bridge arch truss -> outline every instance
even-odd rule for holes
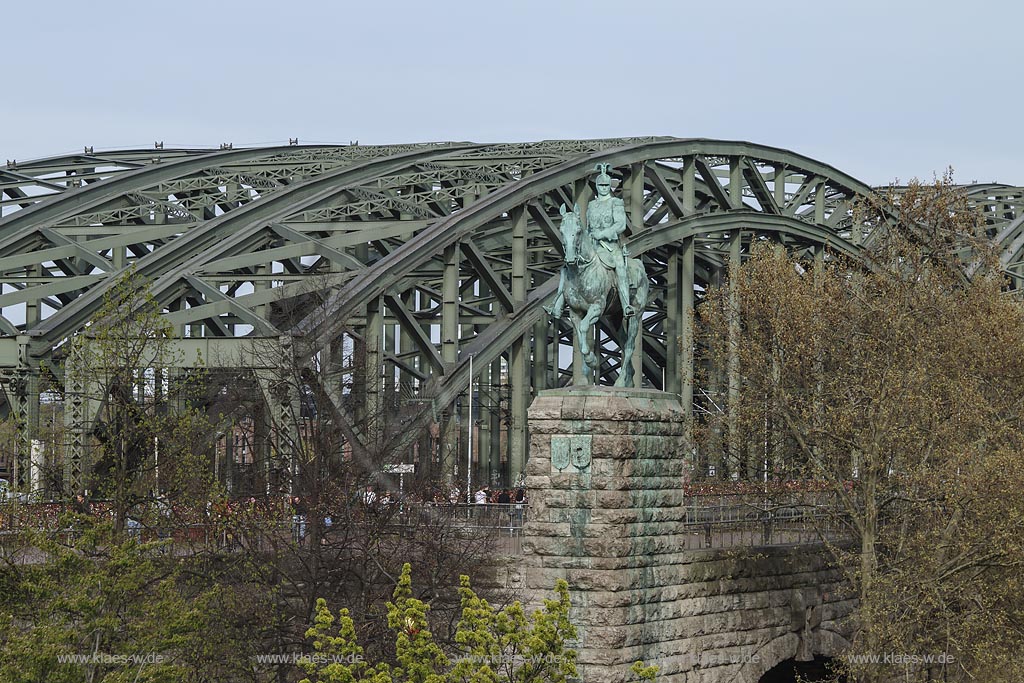
[[[124,150],[51,158],[0,167],[0,367],[6,409],[19,417],[27,441],[38,418],[40,366],[63,377],[65,343],[96,315],[117,277],[131,268],[146,278],[182,350],[203,349],[208,362],[245,356],[241,349],[257,340],[297,340],[305,358],[331,347],[343,349],[332,395],[350,394],[352,376],[367,377],[356,402],[366,415],[380,411],[388,393],[427,406],[452,438],[458,398],[472,389],[477,406],[476,477],[511,480],[521,472],[527,456],[526,409],[536,391],[565,383],[573,375],[569,325],[549,321],[541,306],[553,297],[561,263],[557,235],[559,206],[588,200],[595,164],[608,163],[628,213],[630,251],[644,259],[653,286],[638,357],[644,384],[680,395],[686,410],[694,408],[693,312],[696,301],[759,241],[770,241],[793,253],[822,258],[833,252],[857,257],[872,229],[854,222],[853,207],[875,191],[831,166],[788,151],[744,142],[662,137],[504,144],[444,143],[380,146],[293,146],[233,150]],[[986,211],[991,233],[1006,245],[1008,273],[1021,272],[1024,258],[1019,188],[990,185],[974,187],[972,197]],[[613,310],[597,329],[603,378],[610,383],[620,370],[617,313]],[[454,476],[462,458],[449,449],[439,465],[446,476]],[[31,466],[23,452],[19,470],[24,480]],[[337,409],[351,409],[352,401],[338,400]]]

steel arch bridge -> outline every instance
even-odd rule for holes
[[[644,384],[680,395],[687,411],[695,404],[691,323],[695,301],[759,240],[771,240],[793,253],[819,256],[828,250],[857,257],[872,231],[853,220],[853,206],[875,190],[828,165],[783,149],[736,141],[644,137],[503,144],[441,143],[376,146],[290,146],[221,150],[165,149],[93,152],[8,164],[0,169],[0,367],[4,409],[19,420],[22,448],[12,467],[23,485],[32,477],[28,451],[39,413],[40,367],[56,375],[70,397],[87,394],[64,343],[93,320],[118,277],[130,268],[146,278],[181,351],[258,374],[265,369],[243,350],[255,340],[268,340],[294,355],[291,340],[302,339],[304,349],[359,348],[357,372],[367,379],[357,401],[366,415],[382,409],[382,392],[428,402],[436,415],[449,415],[448,437],[452,439],[451,405],[470,388],[489,410],[479,418],[478,477],[501,470],[507,481],[522,471],[527,455],[526,412],[532,393],[565,382],[573,374],[569,325],[550,323],[540,305],[554,296],[560,265],[557,228],[559,206],[589,200],[589,179],[597,163],[610,163],[629,216],[629,251],[644,258],[653,287],[638,355]],[[1017,284],[1024,275],[1024,188],[987,183],[966,188],[1003,250],[1003,266]],[[74,436],[64,469],[69,485],[76,488],[96,406],[69,400],[63,415]],[[604,319],[598,330],[603,379],[610,382],[619,372],[617,319]],[[442,465],[447,476],[464,460],[449,452]]]

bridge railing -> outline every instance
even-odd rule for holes
[[[681,522],[681,549],[703,549],[816,543],[822,540],[842,540],[846,527],[833,494],[827,491],[797,491],[782,493],[688,493],[683,500]],[[159,520],[128,521],[126,532],[142,540],[167,540],[169,546],[262,549],[307,535],[312,521],[309,517],[302,524],[282,508],[261,517],[216,516],[187,523],[162,524]],[[440,504],[413,502],[366,505],[361,515],[380,515],[381,523],[397,532],[444,523],[464,532],[492,534],[505,554],[521,554],[524,527],[529,517],[529,505],[524,503],[494,504]],[[69,540],[75,527],[59,524],[57,510],[52,506],[27,505],[0,521],[0,547],[18,547],[18,539],[26,530],[43,531]],[[330,525],[320,520],[324,532],[330,535]]]
[[[300,545],[308,541],[314,520],[312,514],[295,515],[283,505],[272,508],[247,508],[244,502],[233,508],[211,509],[173,519],[149,512],[129,515],[125,523],[125,534],[140,541],[164,541],[168,553],[187,553],[202,549],[268,551],[289,542]],[[520,554],[522,530],[530,507],[525,503],[495,504],[441,504],[395,501],[361,505],[349,511],[350,521],[371,525],[386,533],[414,533],[414,529],[432,528],[445,525],[465,534],[487,534],[493,536],[499,551],[508,554]],[[9,557],[25,550],[28,536],[41,533],[62,544],[70,544],[81,531],[82,523],[64,515],[70,509],[62,504],[31,504],[3,507],[0,511],[0,556]],[[335,520],[328,512],[316,518],[322,537],[329,541]],[[90,515],[102,518],[112,518],[112,513],[106,503],[92,504]]]
[[[414,526],[435,521],[440,514],[447,517],[456,528],[471,533],[488,533],[493,535],[501,552],[517,555],[521,553],[521,542],[524,526],[529,516],[529,503],[448,504],[438,505],[427,503],[420,503],[409,505],[398,515],[399,523]]]
[[[783,493],[699,493],[687,495],[684,500],[683,532],[682,536],[684,549],[722,548],[802,544],[841,540],[846,534],[846,526],[833,493],[828,491],[799,491]]]

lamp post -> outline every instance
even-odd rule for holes
[[[467,454],[467,470],[466,474],[467,486],[467,505],[472,505],[472,465],[473,443],[473,389],[472,385],[473,375],[473,356],[469,355],[469,362],[468,400],[467,437],[468,441]]]

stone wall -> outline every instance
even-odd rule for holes
[[[580,630],[579,647],[582,681],[615,683],[633,678],[628,667],[637,659],[660,666],[659,680],[684,683],[728,681],[756,683],[761,675],[785,659],[837,654],[846,643],[839,622],[852,606],[840,593],[838,572],[828,567],[823,549],[809,546],[732,550],[681,551],[684,535],[692,532],[684,523],[683,485],[688,476],[681,408],[671,395],[656,391],[599,387],[575,387],[541,392],[530,408],[530,459],[526,473],[532,508],[523,538],[523,587],[533,604],[547,596],[558,577],[569,581],[574,609],[573,620]]]

